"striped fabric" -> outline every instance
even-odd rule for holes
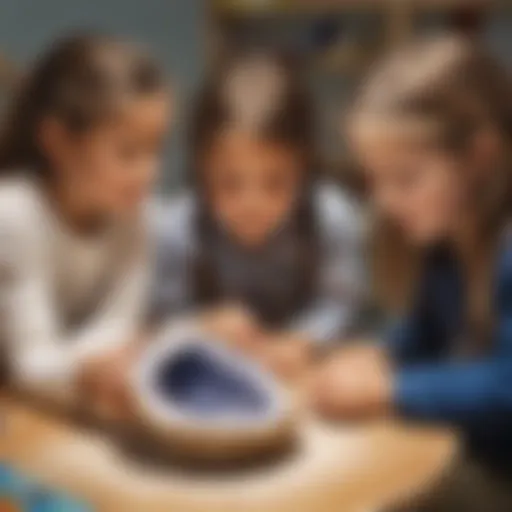
[[[348,196],[331,184],[323,183],[317,187],[314,197],[319,239],[319,271],[314,293],[304,309],[295,313],[282,328],[300,332],[315,342],[324,344],[344,336],[353,325],[363,298],[364,280],[363,236],[364,232],[362,216],[357,206]],[[195,305],[192,298],[190,264],[196,256],[197,246],[194,229],[195,199],[189,194],[172,199],[168,204],[156,205],[151,215],[157,249],[149,316],[156,321],[162,321],[167,317],[190,311]],[[257,297],[259,302],[278,304],[292,299],[291,295],[295,289],[294,282],[296,275],[294,271],[297,255],[294,250],[296,239],[291,228],[283,226],[266,246],[258,249],[257,256],[236,246],[219,232],[209,247],[218,270],[221,285],[227,297]]]

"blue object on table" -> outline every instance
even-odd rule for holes
[[[290,411],[287,394],[274,376],[249,358],[215,340],[207,339],[203,333],[171,331],[165,334],[150,347],[142,358],[136,372],[135,389],[141,409],[147,414],[146,420],[165,428],[175,426],[180,429],[214,429],[218,432],[225,431],[241,433],[245,430],[253,432],[257,429],[271,429],[285,419]]]
[[[63,493],[58,492],[54,489],[44,487],[34,480],[6,464],[0,464],[0,512],[92,512],[92,508],[85,504]]]
[[[198,344],[191,344],[169,358],[158,362],[154,375],[156,391],[170,400],[183,412],[188,413],[205,420],[224,415],[261,416],[270,410],[270,400],[256,379],[251,379],[247,373],[238,371],[236,367],[211,346]]]
[[[255,459],[292,444],[296,433],[294,403],[285,387],[266,369],[246,355],[190,325],[170,324],[147,346],[134,370],[132,381],[136,408],[139,414],[139,422],[144,425],[144,431],[165,443],[170,452],[196,460],[238,460],[251,457]]]

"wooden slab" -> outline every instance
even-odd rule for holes
[[[158,512],[162,511],[191,512],[304,512],[365,512],[424,489],[438,477],[454,456],[457,446],[454,436],[446,432],[413,428],[387,423],[355,427],[326,425],[312,419],[306,420],[302,426],[300,443],[296,450],[279,460],[253,468],[198,472],[137,457],[120,448],[114,440],[96,430],[80,428],[60,417],[30,407],[17,400],[0,399],[0,413],[3,418],[0,457],[19,468],[37,475],[47,483],[58,486],[86,499],[102,512]]]

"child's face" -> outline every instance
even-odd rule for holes
[[[455,160],[445,153],[426,147],[390,137],[370,140],[363,138],[356,143],[356,150],[366,170],[371,192],[375,205],[382,215],[399,227],[412,242],[422,245],[434,243],[454,234],[461,219],[463,208],[463,184],[460,178],[461,172]]]
[[[146,98],[134,100],[123,107],[121,112],[114,118],[77,135],[63,129],[55,139],[50,151],[59,184],[72,193],[78,203],[94,212],[106,215],[127,215],[136,212],[149,191],[160,163],[162,146],[166,134],[170,111],[169,98],[163,93]]]
[[[256,246],[262,244],[278,228],[282,225],[292,210],[300,192],[302,176],[300,158],[295,152],[282,145],[259,140],[250,135],[233,131],[218,136],[204,159],[204,176],[209,203],[216,218],[227,230],[235,238],[241,243],[248,246]]]

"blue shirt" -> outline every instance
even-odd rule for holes
[[[446,251],[438,251],[428,258],[416,302],[408,315],[392,333],[389,340],[393,353],[399,364],[395,385],[395,405],[399,413],[407,418],[445,423],[461,429],[465,437],[470,452],[494,466],[512,470],[512,240],[508,239],[501,247],[495,264],[492,292],[494,323],[493,336],[484,353],[477,358],[465,359],[455,357],[460,345],[469,341],[471,334],[465,328],[465,291],[459,265],[455,258]]]

